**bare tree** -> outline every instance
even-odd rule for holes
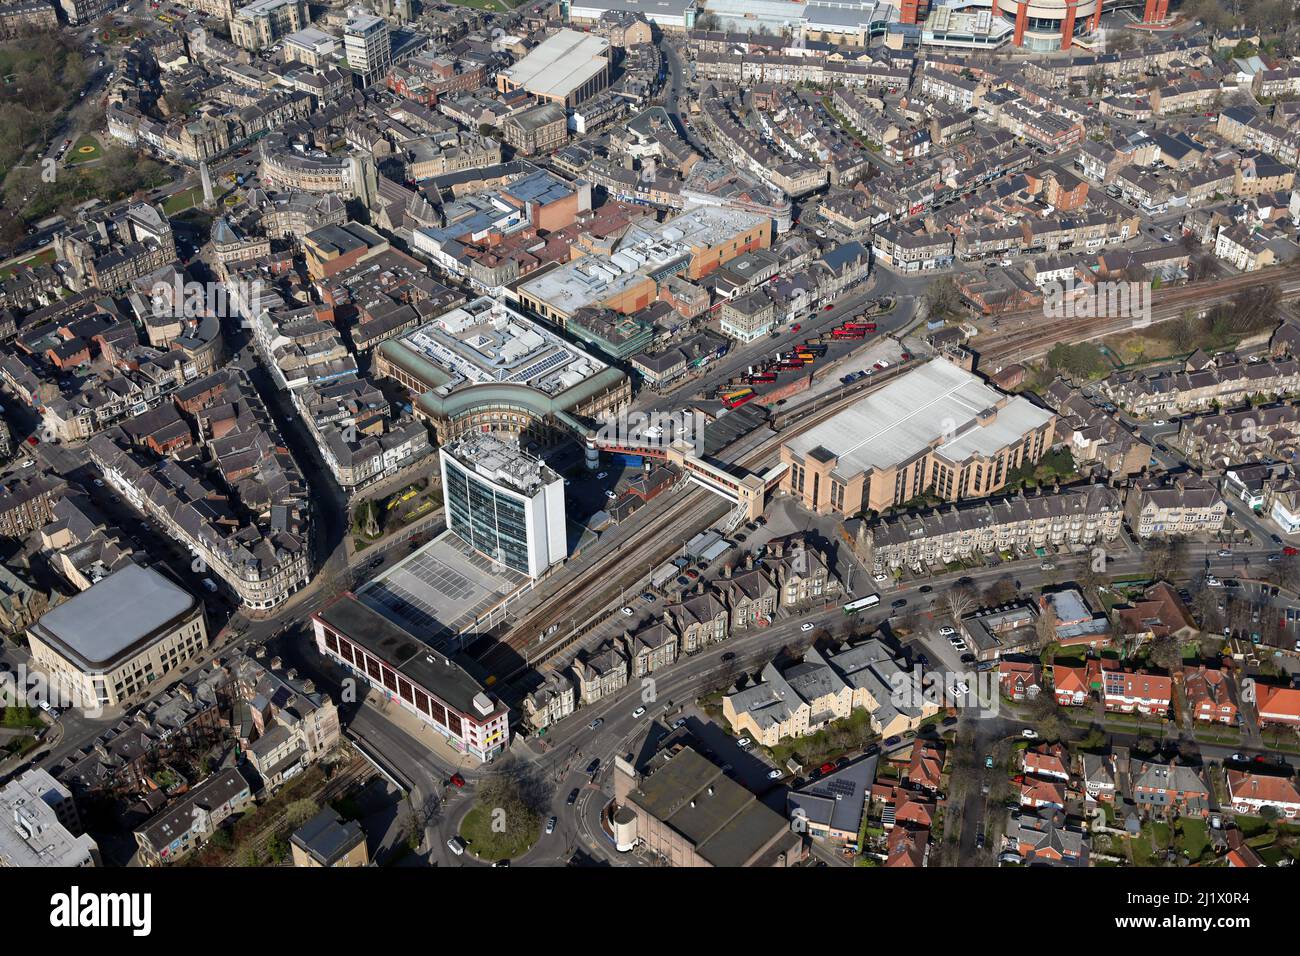
[[[945,602],[948,610],[954,622],[958,621],[977,607],[979,600],[978,595],[973,586],[969,585],[958,585],[948,590],[945,596]]]

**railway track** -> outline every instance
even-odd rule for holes
[[[1060,341],[1086,341],[1134,328],[1134,318],[1093,317],[1049,322],[1045,329],[1042,310],[1032,310],[1002,317],[1001,322],[1028,321],[1031,327],[981,335],[972,340],[972,345],[980,355],[984,366],[991,367],[1009,359],[1024,360],[1039,357]],[[1300,279],[1284,279],[1276,272],[1269,271],[1262,274],[1252,273],[1208,283],[1199,283],[1168,290],[1161,295],[1159,304],[1153,308],[1149,324],[1153,325],[1179,317],[1188,306],[1217,304],[1242,291],[1262,284],[1276,283],[1285,298],[1300,294]]]
[[[667,533],[672,526],[684,524],[691,528],[704,527],[712,511],[718,508],[718,499],[710,492],[698,487],[684,493],[621,546],[620,561],[612,568],[606,564],[587,567],[531,612],[527,614],[511,629],[504,643],[521,657],[549,627],[571,619],[586,620],[608,605],[629,582],[634,583],[644,576],[646,566],[656,566],[677,550],[677,533]],[[819,424],[861,398],[865,390],[845,394],[842,398],[800,420],[755,448],[736,463],[739,467],[753,469],[765,463],[786,441]],[[564,645],[568,634],[556,633],[554,647],[544,648],[528,658],[534,667]],[[632,556],[656,542],[661,544],[648,555]],[[503,681],[524,668],[522,664],[513,671],[497,677]]]

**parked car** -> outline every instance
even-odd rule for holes
[[[739,738],[736,742],[738,747],[745,749],[749,748],[752,744],[752,739],[746,736]]]
[[[1021,733],[1021,737],[1025,739],[1038,739],[1039,736],[1037,732],[1031,728],[1024,728]]]
[[[557,816],[551,816],[548,820],[545,826],[545,833],[548,835],[553,834],[557,824]]]
[[[775,780],[781,779],[784,775],[782,771],[778,769],[771,769],[768,774],[768,779]]]
[[[625,616],[629,617],[633,616],[634,612],[632,608],[627,606],[621,607],[621,613]]]
[[[949,637],[957,634],[955,627],[947,625],[939,627],[939,632],[940,636]]]

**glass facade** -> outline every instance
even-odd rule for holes
[[[474,549],[500,562],[511,569],[526,574],[530,573],[528,550],[528,529],[525,502],[499,491],[494,486],[462,468],[455,460],[448,457],[446,461],[447,482],[444,491],[450,528]]]

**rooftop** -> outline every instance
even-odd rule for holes
[[[908,372],[834,417],[787,443],[791,451],[804,458],[820,447],[830,450],[840,460],[836,472],[845,477],[879,468],[887,468],[910,461],[937,445],[946,459],[960,462],[973,455],[990,455],[1020,439],[1027,432],[1045,425],[1054,415],[1021,397],[1010,397],[948,361],[934,360]]]
[[[562,29],[551,35],[505,73],[512,83],[540,97],[564,98],[608,67],[609,40],[601,37],[568,29]]]
[[[523,452],[517,443],[508,442],[491,433],[472,432],[442,448],[442,452],[458,460],[461,464],[491,481],[499,483],[530,497],[538,493],[542,487],[561,480],[544,462]]]
[[[437,394],[445,396],[460,388],[477,385],[502,384],[524,385],[553,397],[606,369],[605,363],[575,347],[550,330],[491,298],[482,297],[448,312],[402,337],[397,343],[409,353],[426,359],[432,365],[429,383]]]
[[[114,573],[45,614],[32,629],[34,634],[86,668],[103,670],[171,628],[199,603],[193,596],[156,571],[131,564]]]
[[[422,641],[349,592],[316,613],[318,618],[406,676],[459,712],[481,721],[503,706],[485,694],[481,685],[460,666]]]

